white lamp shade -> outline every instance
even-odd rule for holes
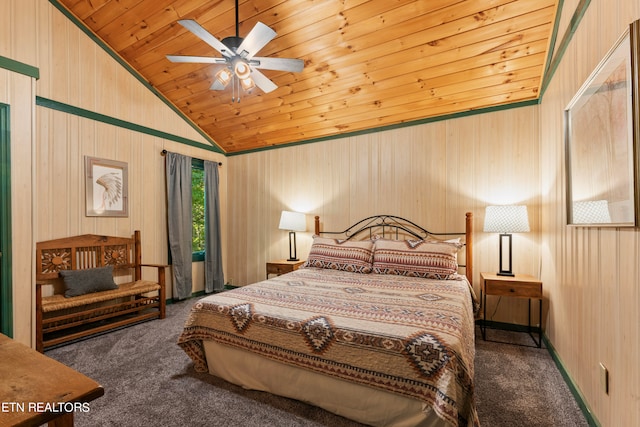
[[[530,230],[527,209],[525,205],[504,205],[502,206],[487,206],[485,211],[484,232],[509,233],[529,232]]]
[[[286,211],[282,211],[279,225],[279,229],[291,231],[306,231],[306,216],[302,213]]]
[[[612,223],[607,200],[598,200],[596,201],[578,201],[573,203],[573,224],[587,224],[608,223]]]

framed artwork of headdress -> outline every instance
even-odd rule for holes
[[[86,156],[85,157],[86,197],[86,216],[128,217],[128,168],[127,163]]]

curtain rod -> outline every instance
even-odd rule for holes
[[[165,149],[164,148],[161,152],[161,155],[164,156],[169,152]],[[224,164],[222,162],[218,162],[218,165],[221,166]],[[202,160],[201,158],[200,160]]]

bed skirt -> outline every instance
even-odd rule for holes
[[[209,373],[247,389],[263,391],[309,403],[341,416],[372,426],[423,427],[444,427],[449,425],[435,414],[429,406],[417,400],[381,390],[349,382],[318,373],[280,363],[248,352],[211,341],[203,341]]]

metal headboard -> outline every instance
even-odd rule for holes
[[[357,236],[363,237],[368,235],[369,238],[376,236],[395,239],[404,238],[410,236],[420,239],[424,239],[430,236],[464,236],[465,254],[465,263],[458,266],[465,268],[465,274],[471,284],[472,282],[473,272],[472,251],[473,213],[467,211],[466,216],[466,230],[463,232],[432,232],[418,225],[411,221],[401,217],[392,215],[374,215],[361,220],[342,231],[320,231],[320,220],[319,216],[315,216],[315,234],[321,236],[340,236],[347,240],[353,239]]]
[[[357,236],[368,232],[370,239],[376,234],[383,238],[398,238],[403,232],[418,239],[423,239],[429,236],[448,236],[465,235],[465,232],[445,233],[437,233],[429,231],[411,221],[404,218],[392,215],[375,215],[364,219],[356,223],[342,231],[319,231],[319,224],[316,224],[316,234],[321,235],[343,235],[347,241]],[[319,220],[319,216],[315,216],[316,220]]]

